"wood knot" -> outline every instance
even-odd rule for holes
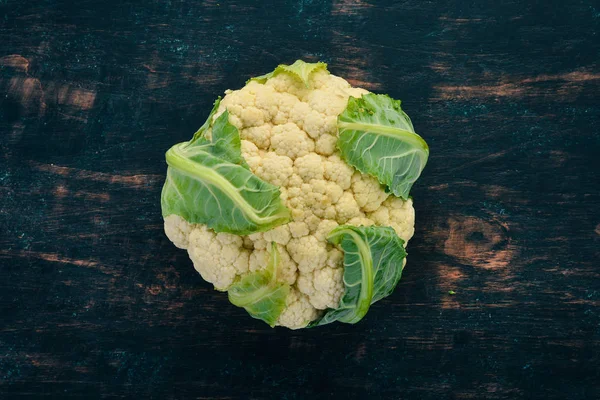
[[[508,228],[498,222],[485,220],[475,217],[451,217],[447,220],[448,228],[448,236],[444,243],[444,252],[448,255],[454,257],[464,264],[493,269],[506,267],[512,258],[514,253],[509,247],[509,241]]]

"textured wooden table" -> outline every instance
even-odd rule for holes
[[[258,6],[252,1],[116,1],[2,0],[0,12],[0,398],[142,398],[301,399],[305,398],[524,399],[591,399],[600,397],[600,24],[600,5],[591,1],[340,1],[293,0]],[[404,277],[393,295],[376,305],[361,323],[301,331],[273,330],[252,319],[200,279],[184,251],[178,250],[163,236],[159,195],[165,172],[164,153],[171,144],[188,138],[205,118],[213,100],[227,88],[240,88],[248,77],[297,59],[328,61],[330,70],[357,85],[401,99],[417,130],[431,145],[431,160],[414,190],[418,222]]]

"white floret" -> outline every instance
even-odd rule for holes
[[[310,322],[316,319],[319,315],[318,311],[310,304],[307,296],[292,288],[286,300],[286,307],[279,317],[277,324],[292,329],[298,329],[303,328]]]
[[[299,175],[303,180],[304,182],[308,182],[312,179],[323,179],[324,169],[322,161],[321,156],[315,153],[311,153],[304,156],[297,158],[294,162],[294,167],[295,173]]]
[[[297,238],[308,235],[310,232],[308,226],[306,222],[300,221],[293,221],[288,224],[289,229],[292,237]]]
[[[218,112],[213,116],[213,120],[216,120],[226,109],[229,113],[229,122],[231,123],[239,129],[243,129],[244,127],[257,126],[264,123],[264,113],[254,107],[255,101],[255,96],[247,87],[241,88],[243,89],[228,92],[219,105]]]
[[[247,140],[241,140],[241,152],[246,162],[252,171],[254,171],[258,169],[262,163],[263,159],[263,154],[254,143]]]
[[[350,188],[351,184],[351,180],[354,172],[354,169],[344,161],[337,155],[331,155],[328,159],[324,164],[324,174],[325,178],[338,184],[341,188],[345,190]]]
[[[299,198],[307,211],[313,214],[320,219],[325,218],[334,218],[336,214],[335,208],[333,205],[332,199],[329,195],[330,188],[329,186],[329,182],[322,180],[312,179],[309,184],[303,184],[299,189]],[[308,217],[305,216],[306,221]]]
[[[267,245],[267,241],[264,238],[264,233],[262,232],[256,232],[258,233],[254,233],[247,236],[253,243],[254,248],[257,249],[261,250],[266,249]]]
[[[272,128],[271,124],[266,123],[259,126],[254,126],[243,129],[240,132],[240,138],[246,140],[251,141],[257,148],[264,149],[268,149],[270,145],[271,133]]]
[[[322,114],[335,118],[345,110],[348,102],[348,94],[343,90],[327,90],[317,89],[310,92],[307,96],[307,103],[309,104],[310,108]]]
[[[304,130],[304,123],[306,116],[310,114],[312,110],[308,104],[300,101],[295,104],[290,112],[290,121],[296,124],[300,129]]]
[[[361,216],[362,214],[354,196],[351,192],[345,192],[341,197],[335,206],[337,213],[337,221],[342,224],[355,217]]]
[[[313,236],[303,236],[303,237],[291,239],[286,247],[293,260],[298,264],[298,268],[301,272],[306,273],[325,266],[327,259],[327,253],[326,244],[317,240],[317,238]]]
[[[192,231],[189,236],[189,242],[188,253],[196,269],[206,281],[212,283],[217,290],[226,290],[234,281],[237,275],[243,274],[248,271],[249,263],[249,251],[243,247],[243,240],[241,237],[224,233],[215,234],[212,230],[202,225],[197,225]]]
[[[288,157],[271,152],[267,152],[264,156],[261,163],[254,172],[257,176],[264,180],[277,186],[287,186],[288,182],[294,171],[293,165],[293,161]]]
[[[332,182],[328,181],[326,185],[325,194],[327,195],[331,202],[331,204],[336,204],[339,200],[340,199],[344,192],[342,188],[334,182]]]
[[[340,225],[334,220],[325,219],[321,221],[320,222],[314,234],[315,237],[320,241],[321,241],[325,242],[327,237],[331,232],[334,229]]]
[[[294,284],[297,279],[297,274],[298,266],[290,256],[284,245],[277,245],[279,256],[279,262],[276,267],[277,275],[276,277],[277,281],[286,283],[290,285]],[[253,251],[249,256],[249,271],[253,272],[265,270],[269,263],[271,256],[270,245],[266,249]]]
[[[322,89],[333,92],[337,90],[345,90],[350,87],[350,84],[344,79],[338,76],[332,75],[327,72],[328,71],[316,71],[312,76],[313,87],[318,89]]]
[[[376,178],[362,174],[357,171],[352,177],[352,190],[357,203],[362,210],[366,212],[374,211],[379,208],[382,203],[389,197],[389,193],[385,193],[385,189]]]
[[[250,157],[256,157],[260,155],[259,150],[255,143],[251,141],[242,139],[241,142],[241,150],[242,156],[246,159]]]
[[[267,120],[270,121],[277,115],[279,108],[279,102],[277,98],[278,93],[270,86],[260,84],[252,81],[248,84],[253,86],[253,90],[255,94],[255,107],[262,110]]]
[[[290,178],[288,183],[288,187],[299,187],[302,185],[303,181],[301,177],[297,174],[294,173]]]
[[[290,229],[288,225],[284,225],[273,228],[271,231],[264,232],[263,239],[268,242],[274,242],[281,245],[285,245],[289,242],[291,238]]]
[[[315,152],[325,156],[329,156],[333,154],[336,150],[337,140],[338,140],[337,136],[328,134],[322,134],[317,140],[315,146]]]
[[[193,229],[194,225],[189,223],[178,215],[174,214],[164,217],[164,229],[165,233],[171,242],[177,247],[182,249],[186,249],[189,245],[188,237],[190,233]]]
[[[292,120],[291,116],[293,112],[295,105],[300,101],[296,97],[291,94],[287,93],[280,93],[274,96],[277,106],[277,112],[272,120],[273,124],[279,125],[288,123]]]
[[[386,202],[390,209],[390,219],[391,225],[395,230],[400,238],[407,242],[411,239],[414,233],[415,212],[412,203],[412,198],[405,201],[399,198],[393,197]]]
[[[343,252],[334,247],[328,251],[328,254],[327,265],[332,268],[340,268],[343,264],[344,255]]]
[[[405,201],[400,198],[390,196],[378,209],[373,212],[368,214],[368,216],[376,225],[383,226],[391,226],[396,232],[400,238],[407,242],[411,239],[414,233],[415,212],[410,198]]]
[[[324,267],[324,268],[300,275],[298,278],[298,289],[309,297],[309,301],[315,309],[323,310],[329,308],[336,308],[344,292],[343,273],[343,268],[338,268]]]
[[[315,289],[315,295],[310,297],[311,303],[316,309],[336,308],[344,292],[343,273],[343,268],[335,268],[325,267],[313,272],[313,282]]]
[[[279,187],[280,193],[280,199],[286,204],[288,200],[288,192],[286,187]]]
[[[297,124],[291,123],[285,123],[287,124],[275,126],[272,131],[271,143],[271,147],[277,154],[289,157],[294,160],[298,157],[301,157],[314,151],[314,141],[310,139],[306,133],[298,128]]]
[[[255,107],[245,107],[238,116],[244,127],[248,128],[251,127],[259,127],[264,126],[265,120],[264,113],[259,109]]]
[[[307,224],[311,233],[314,233],[322,219],[323,218],[319,217],[313,213],[305,213],[305,218],[304,220]]]
[[[249,256],[249,271],[254,272],[263,270],[268,266],[270,256],[266,248],[264,249],[255,249]]]
[[[310,137],[316,140],[325,135],[337,135],[337,117],[329,116],[325,116],[315,111],[310,112],[304,120],[304,129]]]
[[[289,94],[293,95],[299,99],[303,99],[310,90],[299,80],[295,77],[291,75],[285,74],[280,74],[268,80],[265,84],[265,86],[269,86],[273,88],[276,92],[281,93]]]

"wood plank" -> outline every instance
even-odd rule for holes
[[[369,1],[365,0],[285,1],[270,4],[238,0],[193,2],[152,0],[144,2],[0,1],[0,389],[0,398],[189,398],[213,399],[256,398],[583,399],[600,398],[600,127],[599,8],[588,1],[556,2]],[[329,326],[303,331],[273,330],[250,318],[198,277],[185,253],[173,247],[162,232],[159,198],[165,170],[164,153],[172,144],[185,139],[204,121],[214,99],[226,89],[242,87],[247,78],[299,58],[327,61],[331,71],[357,85],[401,99],[416,128],[432,147],[429,164],[414,189],[418,231],[409,246],[409,264],[395,294],[377,304],[360,324]]]

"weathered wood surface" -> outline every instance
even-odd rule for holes
[[[0,397],[4,399],[38,398],[270,398],[569,399],[600,398],[600,65],[600,5],[590,1],[336,1],[296,0],[259,4],[251,1],[116,1],[0,0]],[[247,78],[299,58],[329,62],[330,70],[363,87],[398,97],[431,148],[430,162],[413,192],[419,220],[405,275],[394,294],[372,308],[367,318],[355,326],[339,325],[304,331],[272,330],[231,305],[196,274],[186,254],[170,244],[162,232],[159,195],[165,169],[163,154],[171,144],[188,138],[206,116],[214,98],[228,88],[241,87]]]

